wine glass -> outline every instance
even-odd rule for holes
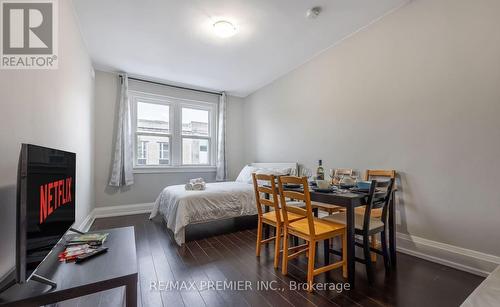
[[[302,168],[301,172],[301,176],[304,176],[308,178],[309,179],[312,175],[312,171],[308,168],[304,168],[306,167]]]
[[[357,186],[357,184],[360,180],[359,173],[357,172],[353,172],[351,176],[353,178],[355,186],[356,184]]]
[[[335,183],[335,169],[329,169],[330,183],[333,186]]]

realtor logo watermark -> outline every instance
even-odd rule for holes
[[[57,0],[0,0],[0,16],[1,20],[0,24],[1,28],[0,33],[1,37],[0,56],[0,69],[58,69],[58,13]]]

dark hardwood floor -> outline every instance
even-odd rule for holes
[[[182,248],[176,245],[166,227],[160,219],[149,221],[146,214],[98,219],[92,226],[93,230],[127,226],[135,226],[139,271],[138,306],[266,306],[458,306],[484,278],[403,254],[398,254],[398,269],[389,275],[384,274],[383,261],[377,261],[376,284],[368,287],[363,264],[356,264],[357,288],[353,290],[338,292],[334,290],[322,290],[311,294],[301,290],[290,289],[289,284],[295,282],[305,282],[307,265],[305,255],[291,262],[288,277],[273,269],[273,246],[264,247],[260,258],[255,257],[255,230],[242,230],[189,242]],[[224,281],[247,281],[251,283],[251,290],[232,290],[218,291],[212,287],[203,287],[199,289],[178,289],[163,291],[151,290],[151,282],[185,281],[188,287],[190,282],[205,282]],[[123,302],[123,289],[114,289],[78,299],[58,304],[62,306],[120,306]],[[343,282],[340,269],[316,277],[315,282]],[[280,290],[256,290],[257,281],[272,281],[271,286]],[[318,248],[318,261],[322,261],[322,248]]]

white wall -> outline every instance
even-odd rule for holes
[[[169,185],[182,184],[193,178],[202,177],[208,182],[215,181],[215,172],[197,173],[176,173],[134,174],[134,186],[118,188],[108,186],[116,126],[118,102],[118,78],[116,74],[101,71],[97,71],[96,76],[95,145],[95,176],[96,206],[101,207],[119,205],[151,203],[155,201],[162,189]],[[240,98],[228,97],[227,119],[227,136],[228,166],[231,177],[235,178],[241,169],[243,161],[241,119],[243,106]],[[137,90],[164,95],[196,100],[211,101],[218,101],[218,96],[202,94],[191,91],[187,91],[130,80],[129,84],[130,90]]]
[[[0,251],[0,277],[15,264],[15,189],[18,160],[21,143],[31,143],[75,152],[77,156],[76,199],[76,226],[80,223],[92,209],[94,204],[93,161],[94,150],[93,131],[94,112],[92,67],[78,28],[71,1],[59,1],[59,70],[0,70],[0,157],[0,232],[2,236]]]
[[[500,2],[493,0],[468,1],[464,0],[415,0],[325,52],[283,77],[246,98],[244,104],[246,161],[298,161],[314,169],[318,158],[323,159],[327,169],[337,167],[396,169],[400,172],[402,184],[398,202],[399,228],[400,232],[489,254],[500,256],[500,233],[498,223],[500,219],[500,192],[498,185],[500,170],[500,20]]]

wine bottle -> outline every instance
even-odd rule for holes
[[[318,165],[319,163],[317,170],[316,179],[319,180],[324,180],[324,169],[322,165],[322,161],[320,158]]]

